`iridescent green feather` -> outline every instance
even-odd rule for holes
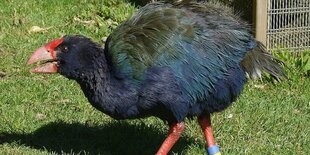
[[[149,5],[139,10],[135,16],[118,27],[110,36],[108,43],[108,53],[115,68],[119,74],[128,76],[137,79],[141,79],[145,69],[154,65],[162,55],[173,58],[179,58],[179,49],[174,45],[181,40],[193,40],[194,35],[193,26],[193,22],[184,11],[169,7],[169,4],[165,7],[161,4],[153,5]]]
[[[219,79],[223,78],[229,69],[237,66],[243,58],[245,54],[256,46],[256,41],[253,39],[248,26],[244,23],[238,20],[227,8],[209,3],[191,3],[175,5],[159,3],[153,3],[142,8],[130,19],[122,24],[112,33],[108,39],[106,47],[107,55],[111,62],[114,71],[120,78],[124,77],[134,79],[141,82],[146,69],[150,67],[158,67],[167,66],[171,68],[182,89],[188,98],[194,101],[206,99],[215,84]]]

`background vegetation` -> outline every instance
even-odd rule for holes
[[[49,41],[67,34],[83,34],[99,42],[106,36],[120,23],[132,14],[137,8],[133,3],[123,0],[60,0],[56,1],[48,0],[44,1],[30,0],[25,1],[15,0],[2,0],[0,4],[0,154],[129,154],[154,154],[164,139],[167,133],[167,127],[165,123],[155,118],[136,120],[116,121],[94,109],[87,101],[76,83],[66,79],[59,75],[36,75],[28,73],[30,68],[25,63],[32,51]],[[296,63],[308,58],[294,57],[288,52],[274,53],[287,63],[287,70],[290,80],[279,82],[275,82],[266,78],[262,81],[250,81],[246,86],[243,93],[235,104],[224,112],[213,114],[213,120],[214,132],[216,140],[219,144],[223,154],[306,154],[310,152],[310,94],[310,85],[309,74],[302,71],[305,63]],[[187,127],[181,139],[173,149],[171,154],[206,154],[205,143],[196,120],[186,120]],[[306,56],[310,52],[304,52]]]

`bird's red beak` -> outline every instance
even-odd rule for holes
[[[31,70],[31,72],[36,73],[57,73],[58,69],[57,64],[57,60],[56,53],[54,50],[56,47],[62,43],[64,39],[62,38],[53,41],[41,47],[34,52],[31,56],[27,62],[27,66],[28,65],[45,60],[46,62]]]

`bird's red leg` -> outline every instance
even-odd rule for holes
[[[212,131],[211,119],[210,114],[206,114],[208,115],[203,115],[198,118],[198,121],[204,133],[206,141],[207,141],[208,149],[208,151],[209,155],[220,155],[220,153],[219,149],[217,145],[215,145],[214,139]]]
[[[164,155],[168,154],[168,153],[173,146],[179,138],[185,127],[184,123],[182,122],[178,123],[177,123],[170,125],[169,135],[168,136],[165,140],[156,154],[157,155]]]

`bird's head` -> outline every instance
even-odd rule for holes
[[[31,70],[31,72],[36,73],[59,73],[71,79],[75,79],[82,78],[88,74],[89,72],[93,72],[94,68],[100,63],[98,58],[103,54],[102,48],[97,44],[91,41],[90,39],[83,36],[65,36],[50,42],[36,50],[31,56],[26,64],[29,65],[37,62],[41,62],[41,65]]]

